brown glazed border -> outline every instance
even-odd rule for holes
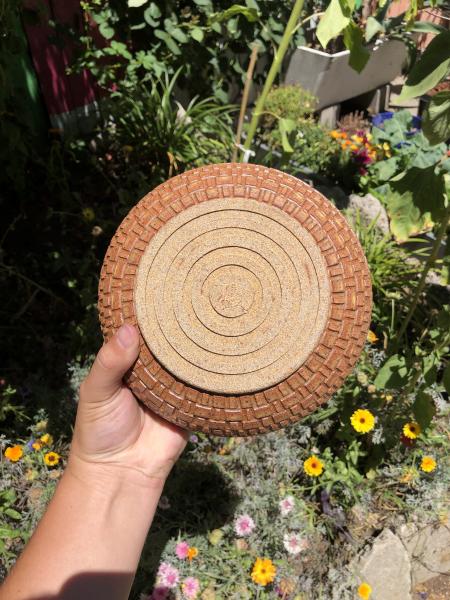
[[[99,283],[99,311],[102,330],[106,341],[124,322],[137,325],[133,298],[136,276],[140,260],[152,236],[174,216],[194,204],[220,198],[249,198],[278,207],[297,220],[315,238],[325,260],[331,285],[331,300],[328,321],[319,342],[304,364],[288,378],[274,386],[254,394],[231,396],[213,394],[188,386],[163,368],[153,356],[141,336],[140,355],[126,381],[136,396],[149,408],[169,421],[182,427],[222,436],[235,435],[252,435],[278,429],[293,423],[312,412],[338,389],[357,361],[365,342],[371,314],[371,282],[367,263],[358,240],[339,211],[317,191],[296,178],[276,170],[253,164],[226,163],[198,168],[174,177],[147,194],[126,216],[112,239],[104,260]]]

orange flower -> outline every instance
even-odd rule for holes
[[[188,549],[187,556],[188,560],[190,561],[198,555],[198,549],[195,547],[191,547]]]
[[[16,462],[20,460],[20,459],[23,455],[23,449],[21,445],[14,445],[16,446],[9,447],[5,450],[4,455],[8,460],[12,462]]]

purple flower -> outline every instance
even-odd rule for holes
[[[151,596],[150,594],[149,600],[166,600],[169,594],[169,589],[168,587],[160,586],[156,586],[153,590]]]
[[[158,587],[163,587],[172,588],[176,587],[179,581],[179,573],[177,569],[168,563],[164,562],[160,564],[157,575],[157,581]]]
[[[290,496],[286,496],[286,497],[281,500],[280,499],[279,505],[280,511],[282,516],[286,516],[291,512],[295,505],[294,497]]]
[[[192,434],[191,436],[190,434],[189,441],[192,443],[197,443],[199,440],[198,436],[196,434]]]
[[[301,536],[297,533],[288,533],[284,535],[283,540],[283,544],[288,553],[293,555],[297,555],[308,547],[308,543],[307,539]]]
[[[187,542],[183,541],[177,544],[175,550],[176,556],[180,559],[186,559],[188,555],[189,548],[189,544]]]
[[[200,585],[199,580],[193,577],[188,577],[183,581],[182,585],[182,589],[184,597],[190,600],[195,599],[198,594],[200,589]]]
[[[240,516],[236,519],[234,527],[235,531],[238,536],[243,537],[247,536],[251,534],[255,527],[255,523],[251,517],[247,514],[245,514]]]

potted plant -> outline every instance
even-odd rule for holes
[[[404,40],[397,33],[406,13],[390,18],[387,13],[389,1],[371,14],[370,3],[364,1],[355,13],[339,13],[343,4],[333,0],[324,13],[317,13],[305,20],[308,24],[305,33],[305,44],[297,47],[291,56],[285,75],[285,84],[299,84],[317,97],[319,110],[376,89],[388,83],[401,73],[408,57],[408,50]],[[337,37],[339,22],[343,25]],[[408,35],[403,31],[403,38]]]

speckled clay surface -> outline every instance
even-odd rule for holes
[[[173,178],[149,193],[131,210],[118,229],[107,252],[101,274],[99,290],[100,321],[106,339],[125,321],[139,326],[142,352],[127,380],[135,395],[151,409],[177,425],[218,435],[251,435],[281,428],[312,412],[339,387],[357,360],[365,341],[370,320],[371,300],[370,276],[360,244],[340,213],[321,194],[295,178],[275,170],[252,164],[221,164],[196,169]]]

